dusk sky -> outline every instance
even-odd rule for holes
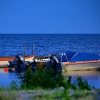
[[[96,33],[100,33],[100,0],[0,0],[0,33],[68,33],[66,34],[71,33],[91,33],[95,34]]]

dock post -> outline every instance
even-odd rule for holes
[[[26,44],[24,44],[24,56],[26,56]]]
[[[32,56],[34,53],[34,44],[32,44]]]

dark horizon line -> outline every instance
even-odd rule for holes
[[[46,34],[44,35],[48,34],[46,35],[53,34],[100,34],[100,33],[0,33],[0,35],[9,34],[13,35],[11,34],[15,35],[13,34],[19,34],[23,35],[26,34],[40,34],[38,35],[42,34]]]

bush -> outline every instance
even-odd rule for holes
[[[65,84],[64,78],[61,73],[59,73],[55,76],[54,72],[51,68],[51,70],[45,69],[45,72],[42,68],[38,68],[38,70],[36,70],[36,73],[34,73],[30,70],[28,70],[23,74],[22,74],[20,78],[21,80],[21,88],[26,88],[30,89],[39,87],[46,88],[54,88],[62,86],[66,85]]]
[[[48,70],[47,68],[43,69],[44,68],[38,68],[36,71],[36,73],[33,73],[31,69],[30,71],[29,68],[25,73],[21,74],[20,79],[21,79],[20,83],[20,87],[18,87],[15,83],[14,81],[13,84],[12,83],[11,88],[18,89],[33,89],[37,88],[50,89],[56,88],[62,86],[66,89],[72,89],[76,90],[74,89],[79,89],[84,90],[82,89],[90,90],[91,88],[86,80],[83,80],[81,76],[78,76],[76,80],[75,79],[74,83],[71,82],[72,78],[71,76],[67,77],[67,78],[62,75],[62,73],[57,73],[57,74],[56,76],[53,69]]]
[[[74,84],[75,84],[77,88],[82,89],[91,90],[91,88],[87,81],[82,79],[82,77],[80,76],[78,76],[77,79]]]

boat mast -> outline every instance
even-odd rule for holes
[[[32,56],[34,53],[34,44],[32,44]]]
[[[26,44],[24,44],[24,56],[26,56]]]

